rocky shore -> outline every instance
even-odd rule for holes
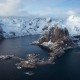
[[[14,56],[15,55],[0,55],[0,61],[12,59]]]
[[[47,60],[42,59],[42,60],[39,59],[39,55],[32,53],[27,55],[25,60],[23,60],[19,63],[15,64],[19,67],[24,68],[36,68],[37,66],[44,65],[52,63],[50,58]]]

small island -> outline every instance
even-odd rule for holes
[[[48,53],[48,59],[46,60],[42,59],[42,60],[39,59],[39,55],[35,54],[36,53],[30,54],[27,55],[25,60],[23,60],[19,63],[16,65],[19,66],[22,68],[36,68],[38,66],[50,64],[54,64],[55,63],[55,59],[60,56],[65,52],[65,50],[78,47],[79,45],[74,42],[72,37],[70,36],[68,31],[67,28],[61,28],[56,25],[55,24],[53,28],[52,26],[49,30],[45,31],[45,33],[41,36],[43,37],[41,37],[36,41],[35,41],[31,44],[36,45],[42,48],[45,48],[50,50],[50,53]]]

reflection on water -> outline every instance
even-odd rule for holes
[[[16,61],[10,60],[3,62],[0,63],[0,80],[80,80],[80,48],[76,48],[78,49],[73,49],[66,51],[64,55],[63,55],[59,58],[57,59],[55,64],[54,65],[50,65],[40,66],[38,68],[32,69],[20,69],[20,70],[15,67],[17,66],[13,65],[17,62]],[[47,57],[47,54],[48,52],[42,49],[37,46],[33,45],[30,45],[30,43],[38,38],[40,36],[25,36],[27,37],[23,37],[14,39],[10,39],[4,40],[4,41],[0,43],[0,54],[15,54],[15,55],[20,57],[25,58],[25,56],[29,53],[39,53],[41,58],[45,57],[43,56]],[[32,71],[31,74],[33,73],[35,75],[28,75],[28,74],[31,70]],[[27,71],[27,74],[24,74],[26,73]]]

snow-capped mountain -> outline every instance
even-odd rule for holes
[[[80,35],[80,17],[78,16],[72,15],[70,16],[69,16],[66,22],[66,26],[69,31],[69,32],[72,36],[75,35]]]
[[[68,29],[70,34],[73,35],[80,35],[80,17],[77,16],[77,17],[73,15],[69,16],[67,19],[63,19],[49,18],[24,18],[20,17],[22,18],[18,17],[12,17],[4,18],[0,18],[0,26],[3,30],[3,34],[5,38],[14,37],[21,36],[30,35],[31,34],[32,35],[37,34],[41,34],[46,30],[47,30],[51,27],[55,25],[53,24],[58,24],[59,26],[63,28],[63,27],[67,27],[67,29]]]

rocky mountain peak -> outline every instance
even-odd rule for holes
[[[52,27],[48,30],[50,31],[45,32],[41,38],[39,40],[40,43],[47,42],[51,40],[52,43],[53,41],[53,43],[57,41],[59,42],[60,41],[67,39],[69,39],[69,33],[67,29],[68,28],[61,28],[56,25]]]

